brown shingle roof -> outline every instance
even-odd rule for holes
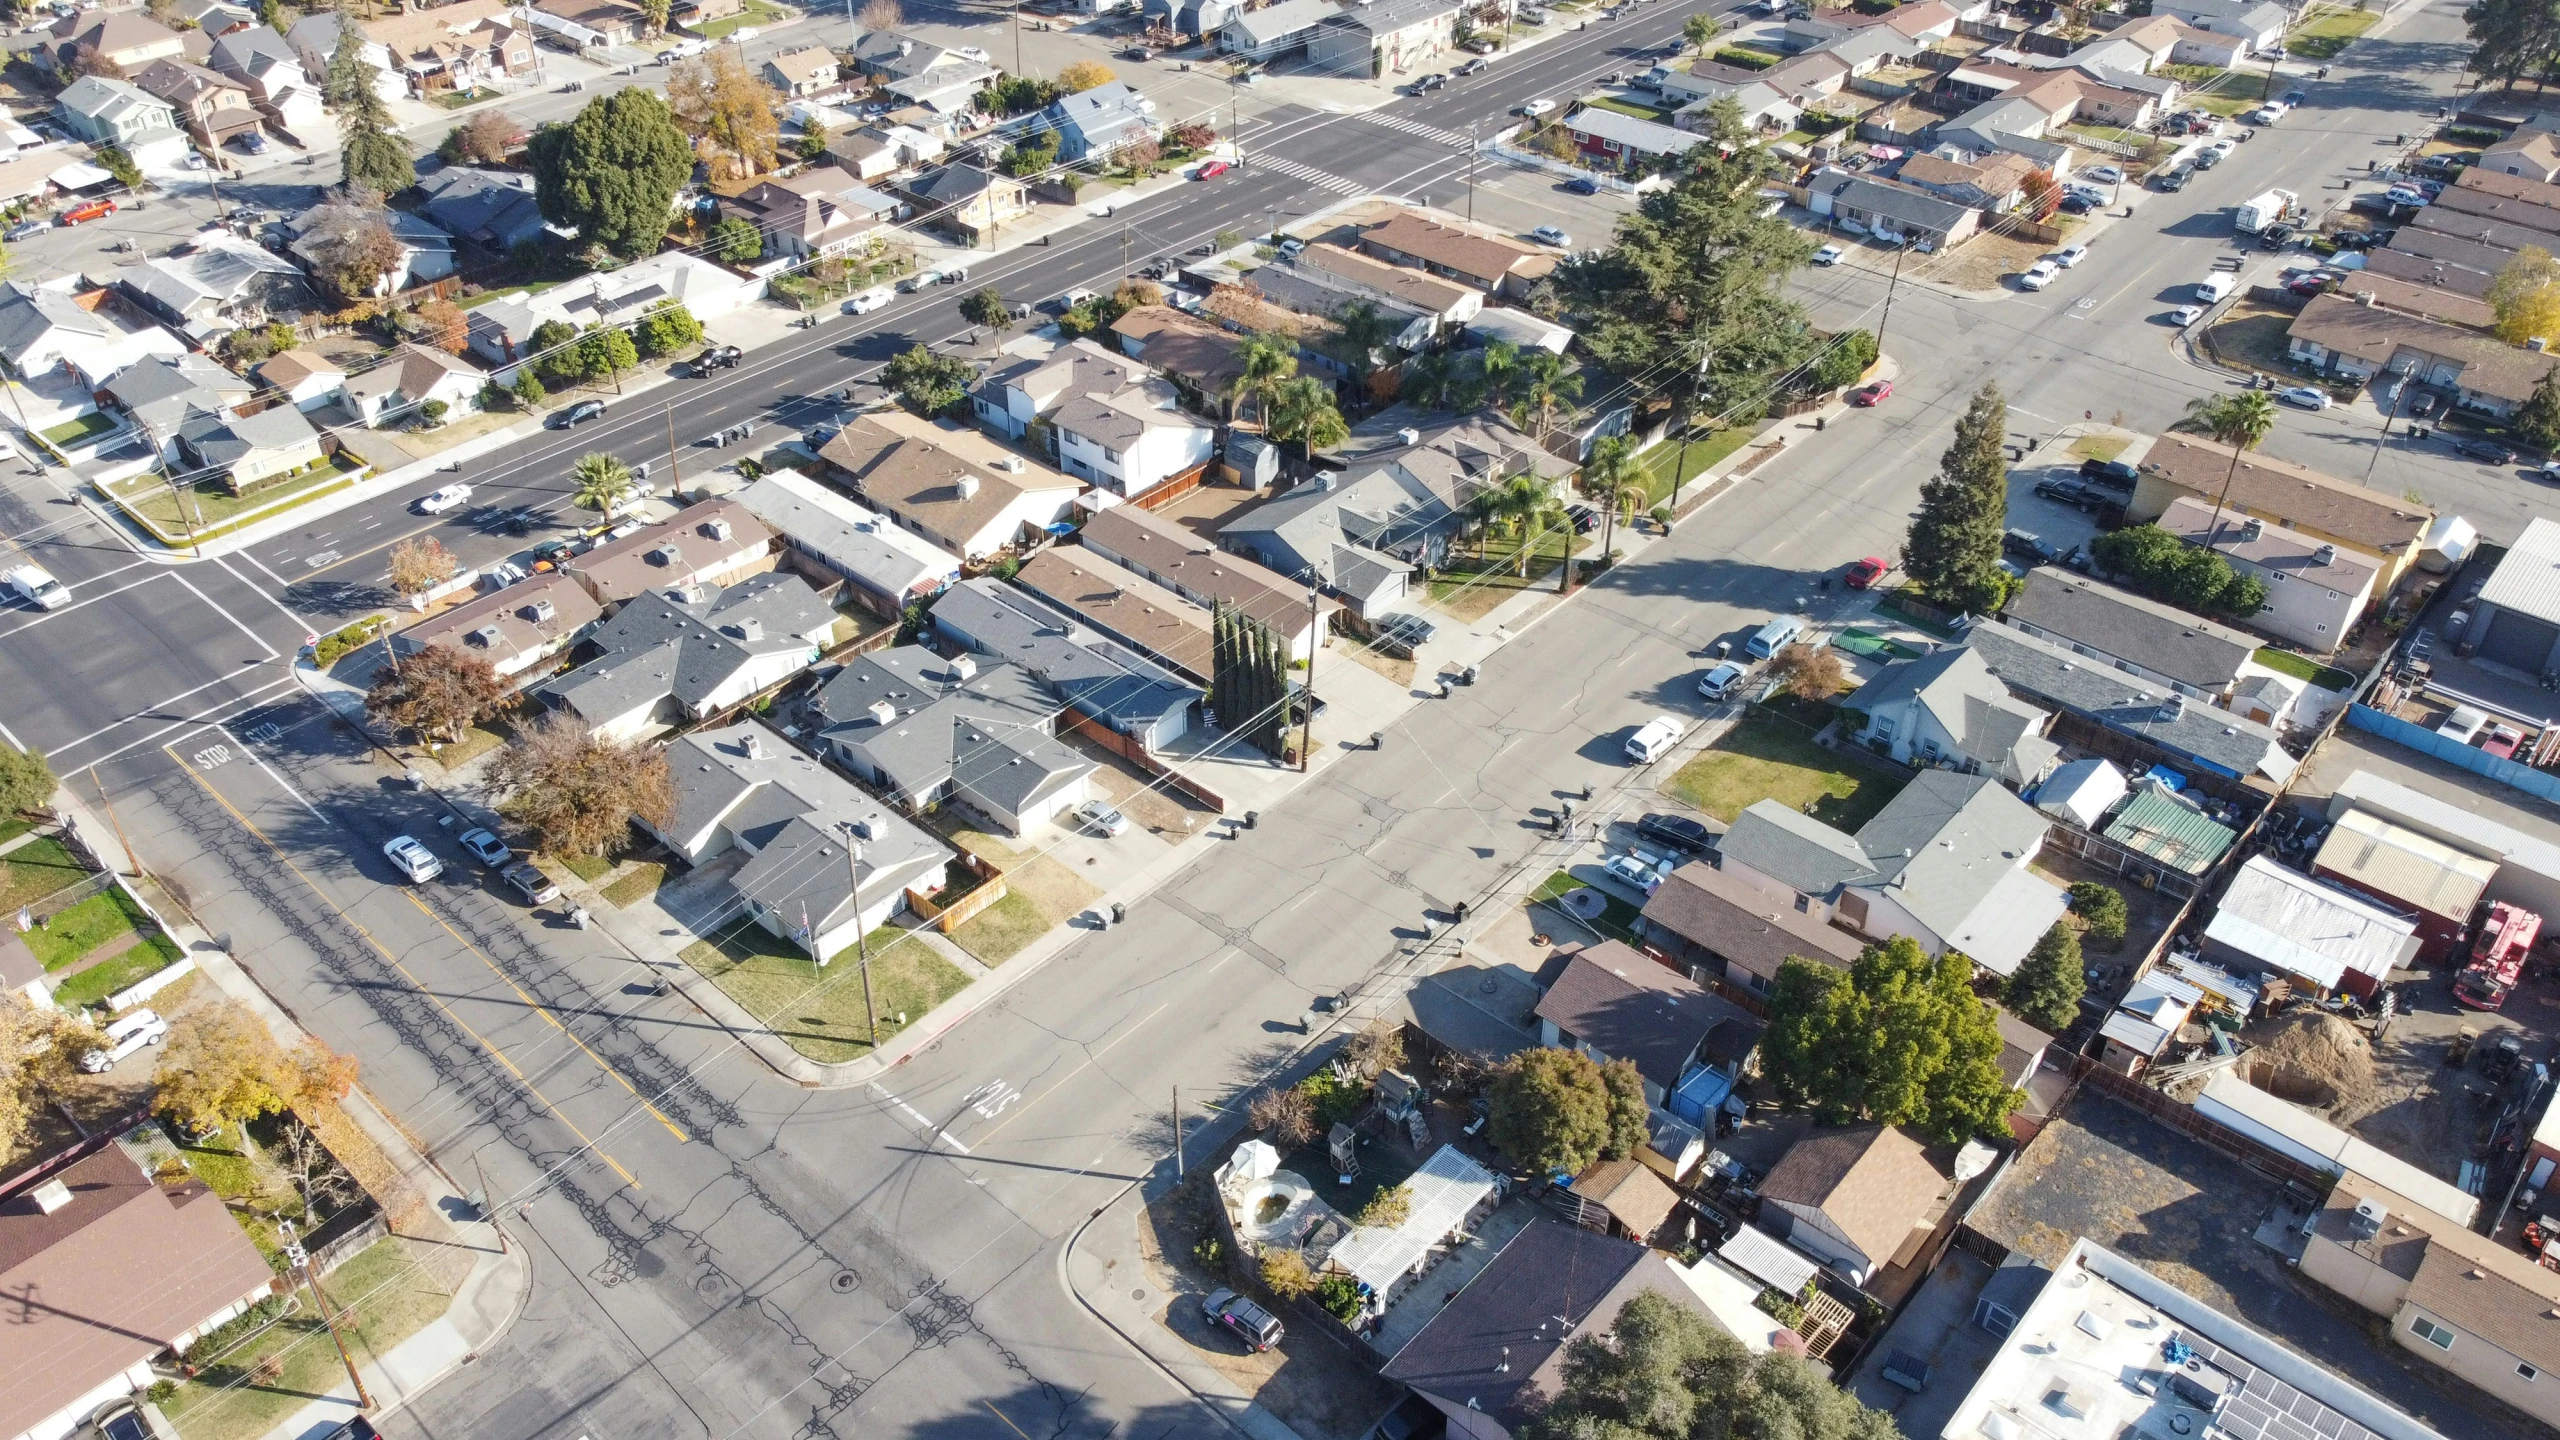
[[[1575,1178],[1571,1190],[1584,1199],[1600,1205],[1633,1236],[1648,1243],[1677,1206],[1678,1196],[1652,1170],[1632,1159],[1596,1161]]]
[[[835,54],[823,45],[812,45],[784,51],[768,58],[767,64],[794,84],[813,82],[821,73],[837,66]]]
[[[2288,336],[2382,365],[2403,346],[2460,362],[2457,383],[2463,388],[2518,404],[2525,400],[2557,361],[2552,355],[2520,349],[2488,335],[2357,302],[2336,294],[2313,298],[2289,330]]]
[[[2451,191],[2467,191],[2526,201],[2540,206],[2560,207],[2560,185],[2528,177],[2498,174],[2467,166],[2457,176]]]
[[[1108,507],[1084,524],[1084,541],[1140,566],[1186,592],[1224,602],[1285,635],[1295,635],[1310,622],[1306,588],[1291,582],[1256,562],[1222,552],[1174,522],[1133,504]],[[1323,614],[1338,607],[1334,601],[1321,601]]]
[[[659,586],[687,583],[698,575],[717,574],[726,558],[759,546],[769,546],[776,534],[763,520],[734,499],[723,497],[699,502],[658,525],[651,525],[571,560],[568,567],[603,605],[618,604]],[[662,555],[668,546],[678,552],[671,561]],[[728,534],[720,536],[714,530],[725,521]]]
[[[1536,1007],[1536,1015],[1612,1059],[1632,1060],[1644,1077],[1667,1089],[1677,1084],[1688,1060],[1704,1051],[1739,1060],[1755,1045],[1763,1026],[1746,1012],[1614,939],[1575,953]]]
[[[854,476],[864,500],[931,533],[961,544],[984,529],[1025,491],[1081,488],[1078,483],[1044,466],[1023,461],[1020,473],[992,468],[998,460],[1019,461],[987,437],[965,429],[946,428],[896,410],[860,416],[820,449],[820,456]],[[977,479],[976,494],[965,495],[959,482],[965,476]]]
[[[2518,1359],[2544,1370],[2560,1368],[2560,1276],[2476,1235],[2449,1225],[2435,1226],[2406,1296],[2408,1301],[2490,1342]],[[2422,1209],[2410,1204],[2404,1214]]]
[[[1125,313],[1113,326],[1114,334],[1139,344],[1141,363],[1196,387],[1205,395],[1219,395],[1243,372],[1239,357],[1245,338],[1209,322],[1198,320],[1168,306],[1140,306]]]
[[[0,1293],[11,1297],[9,1320],[0,1333],[0,1433],[19,1434],[193,1332],[214,1314],[267,1289],[273,1274],[218,1198],[197,1181],[166,1190],[149,1179],[122,1148],[111,1144],[56,1177],[71,1191],[71,1202],[46,1215],[27,1192],[0,1202]]]
[[[558,571],[541,574],[423,620],[394,636],[393,643],[404,653],[443,643],[504,666],[515,657],[541,651],[563,638],[573,636],[601,619],[600,604],[570,575]],[[496,645],[484,645],[471,637],[493,625],[501,637]],[[534,612],[547,600],[554,611],[551,619],[534,619]]]
[[[2404,554],[2434,517],[2429,509],[2381,492],[2363,489],[2310,469],[2261,453],[2247,453],[2233,473],[2230,448],[2202,438],[2173,434],[2161,436],[2139,465],[2143,474],[2157,476],[2190,493],[2209,497],[2219,494],[2227,475],[2231,476],[2230,504],[2293,528],[2336,538],[2384,555]],[[2349,309],[2364,309],[2341,301]]]
[[[1706,863],[1694,862],[1680,867],[1659,886],[1642,911],[1647,927],[1665,930],[1758,974],[1774,976],[1785,959],[1795,956],[1845,969],[1856,960],[1864,948],[1858,940],[1835,927],[1776,903],[1766,891]]]
[[[1212,631],[1209,613],[1180,596],[1079,546],[1054,546],[1044,549],[1021,567],[1015,578],[1019,584],[1078,613],[1093,624],[1205,681],[1212,672]]]
[[[2507,195],[2469,184],[2457,184],[2442,190],[2431,209],[2477,217],[2560,237],[2560,199],[2541,199]],[[2520,177],[2497,177],[2506,180],[2529,183],[2542,192],[2560,191],[2560,187]],[[2477,172],[2468,168],[2462,174],[2467,177]]]
[[[2337,287],[2338,293],[2349,296],[2370,296],[2379,307],[2457,325],[2485,329],[2495,322],[2495,309],[2483,300],[2460,293],[2450,287],[2417,283],[2365,270],[2350,273]]]
[[[2485,148],[2482,157],[2482,168],[2495,168],[2512,156],[2512,162],[2526,167],[2529,178],[2544,179],[2560,168],[2560,142],[2548,131],[2530,130],[2520,132],[2507,140]]]
[[[1490,282],[1510,276],[1534,280],[1555,270],[1556,255],[1513,241],[1445,224],[1413,211],[1399,209],[1387,220],[1362,231],[1362,244],[1388,249],[1445,267],[1461,275]]]
[[[1307,246],[1296,262],[1301,266],[1380,291],[1437,315],[1446,314],[1460,305],[1475,288],[1406,267],[1394,265],[1335,245],[1320,243]]]
[[[1861,1125],[1807,1133],[1772,1169],[1760,1189],[1764,1199],[1819,1209],[1871,1262],[1881,1265],[1892,1257],[1945,1187],[1945,1179],[1926,1158],[1920,1142],[1899,1128]]]

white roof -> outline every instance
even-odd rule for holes
[[[1397,1280],[1423,1262],[1432,1248],[1462,1226],[1470,1212],[1493,1194],[1499,1182],[1493,1173],[1451,1146],[1444,1145],[1404,1182],[1412,1196],[1407,1220],[1395,1227],[1357,1227],[1333,1248],[1329,1258],[1373,1290],[1386,1295]]]
[[[2105,759],[2090,757],[2061,766],[2037,788],[2037,809],[2065,816],[2083,828],[2094,830],[2102,817],[2130,790],[2124,774]]]
[[[1745,1225],[1719,1248],[1717,1254],[1725,1261],[1786,1294],[1795,1295],[1819,1272],[1819,1265],[1763,1231]]]
[[[761,477],[736,497],[748,510],[786,536],[884,594],[901,597],[935,577],[957,579],[959,559],[894,524],[859,503],[795,471],[777,468]]]
[[[2068,909],[2068,893],[2028,868],[2007,869],[1957,928],[1942,937],[1947,948],[1957,950],[1986,969],[2003,976],[2014,973],[2036,944]]]
[[[2415,922],[2387,912],[2368,902],[2261,856],[2250,859],[2234,879],[2206,931],[2206,936],[2276,970],[2307,979],[2324,989],[2334,988],[2349,969],[2378,979],[2387,976],[2415,946]]]
[[[2544,517],[2533,518],[2502,560],[2477,598],[2481,602],[2560,624],[2560,523]]]
[[[2466,1227],[2475,1220],[2481,1200],[2324,1120],[2308,1110],[2257,1088],[2226,1069],[2211,1074],[2197,1102],[2198,1111],[2213,1119],[2216,1105],[2290,1143],[2278,1147],[2338,1170],[2351,1171]]]
[[[1692,1265],[1671,1264],[1672,1271],[1702,1303],[1711,1317],[1754,1354],[1769,1353],[1774,1347],[1774,1337],[1786,1328],[1755,1303],[1763,1287],[1757,1280],[1746,1277],[1713,1256],[1703,1256]]]

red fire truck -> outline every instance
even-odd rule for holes
[[[2499,1010],[2519,981],[2526,958],[2539,932],[2542,917],[2506,902],[2498,902],[2480,925],[2468,962],[2456,979],[2454,990],[2456,1001],[2471,1008]]]

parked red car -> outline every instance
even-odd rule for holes
[[[1852,405],[1862,407],[1873,407],[1893,393],[1893,383],[1889,380],[1876,380],[1851,392],[1850,399]]]
[[[1878,557],[1867,557],[1852,564],[1846,571],[1845,582],[1851,590],[1864,590],[1870,588],[1887,574],[1890,568],[1886,561]]]
[[[117,206],[113,200],[101,199],[77,205],[63,214],[62,223],[68,226],[104,218],[117,212]]]
[[[1232,167],[1230,163],[1222,160],[1213,160],[1201,166],[1194,171],[1193,179],[1203,181],[1213,179],[1229,171]]]

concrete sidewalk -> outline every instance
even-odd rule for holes
[[[529,1300],[532,1279],[529,1255],[507,1241],[492,1218],[478,1217],[463,1191],[359,1085],[342,1101],[342,1110],[394,1167],[412,1196],[377,1196],[387,1211],[414,1198],[417,1221],[400,1232],[414,1243],[458,1247],[475,1254],[444,1315],[359,1371],[374,1402],[369,1416],[378,1422],[468,1363],[510,1325]],[[209,935],[183,911],[158,906],[151,915],[217,990],[257,1015],[277,1045],[289,1053],[314,1039]],[[141,875],[114,832],[66,785],[53,801],[67,831],[93,854],[132,879]],[[341,1386],[317,1398],[269,1433],[265,1440],[294,1440],[326,1430],[358,1412],[352,1386]]]

